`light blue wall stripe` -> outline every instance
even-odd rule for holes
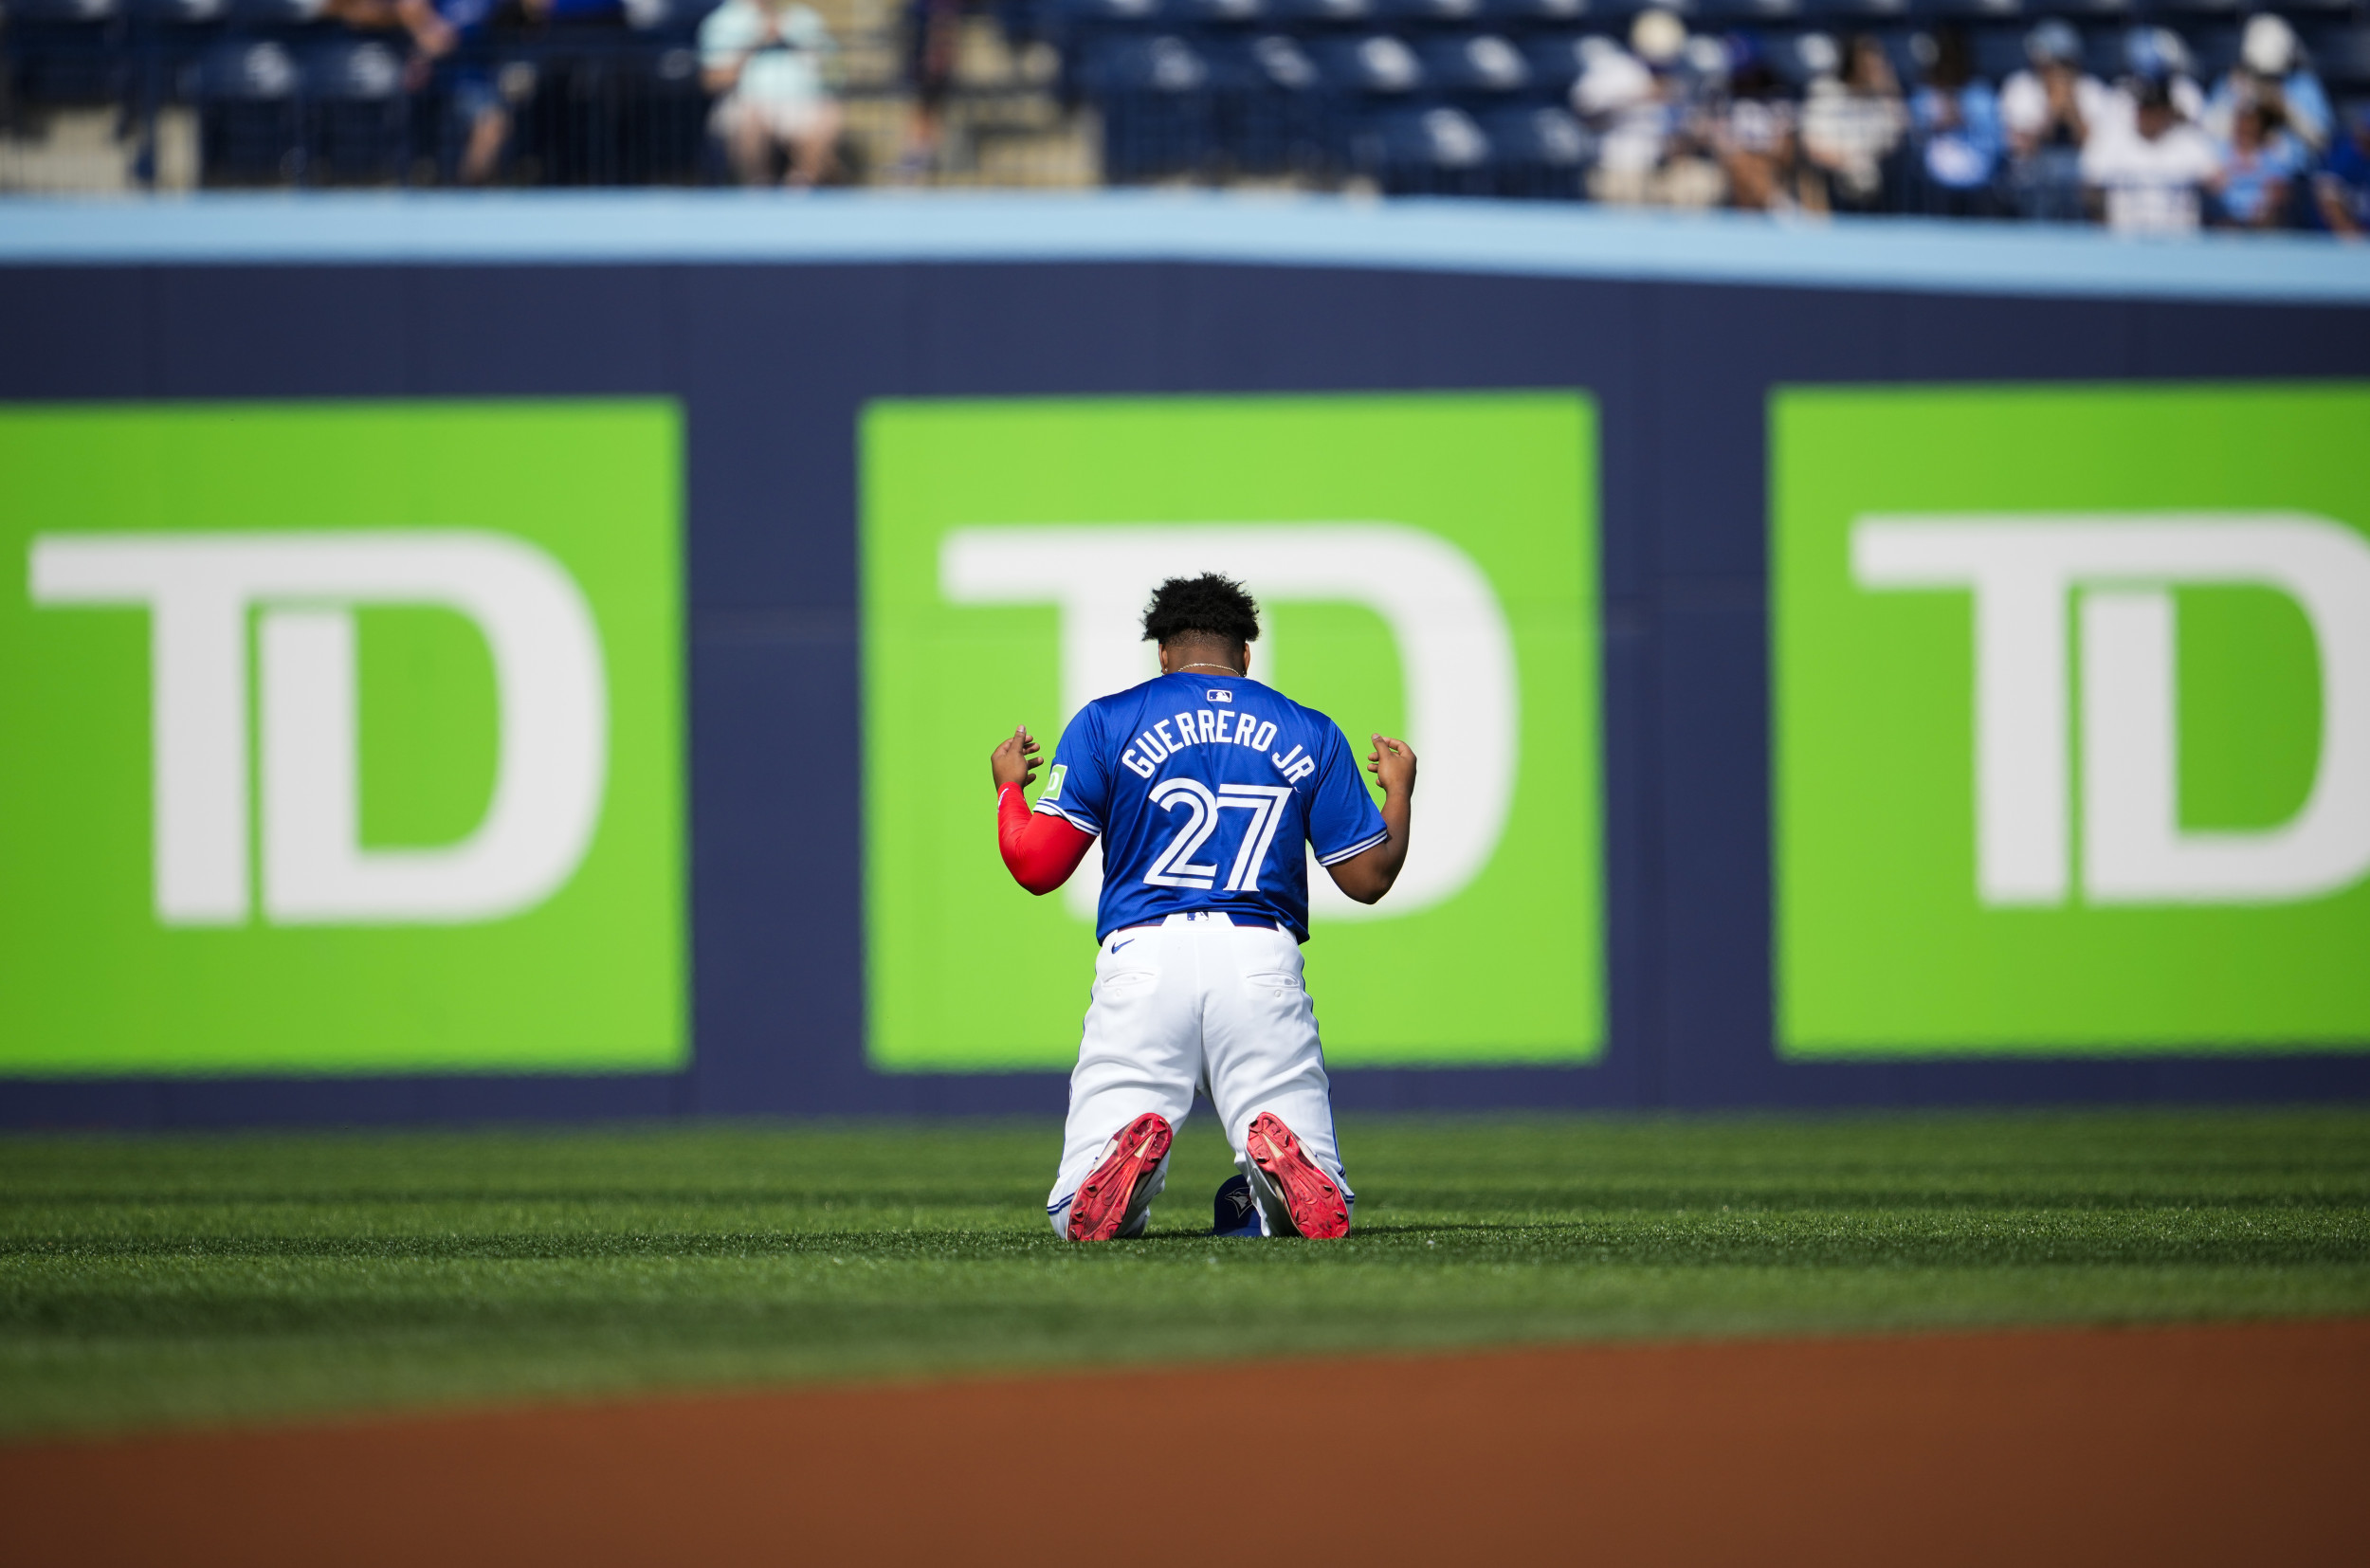
[[[504,264],[1167,261],[2050,296],[2370,302],[2370,248],[2306,235],[2211,236],[2185,242],[2128,242],[2087,229],[1894,219],[1794,225],[1737,214],[1660,215],[1531,204],[1179,193],[961,194],[956,193],[547,192],[228,194],[150,200],[17,199],[0,202],[0,264],[300,263]]]

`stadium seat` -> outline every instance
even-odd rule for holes
[[[1501,98],[1526,90],[1532,83],[1531,72],[1521,52],[1507,40],[1494,34],[1427,40],[1417,48],[1424,78],[1433,90],[1458,96]]]
[[[1481,126],[1491,146],[1497,175],[1497,194],[1519,198],[1576,199],[1583,193],[1582,179],[1595,153],[1594,137],[1569,111],[1558,107],[1537,105],[1496,109],[1482,118]]]
[[[1171,0],[1166,14],[1177,22],[1206,28],[1229,29],[1260,26],[1269,20],[1273,9],[1268,0]]]
[[[1107,39],[1090,59],[1082,79],[1088,94],[1101,101],[1104,179],[1114,183],[1132,183],[1189,172],[1204,166],[1213,152],[1211,61],[1184,38],[1172,34]]]
[[[1482,11],[1483,0],[1376,0],[1377,18],[1388,25],[1404,25],[1417,27],[1466,27],[1477,21]]]
[[[1320,41],[1314,52],[1324,84],[1333,90],[1354,96],[1373,98],[1405,97],[1424,86],[1424,71],[1418,56],[1401,40],[1383,33],[1359,38]]]
[[[1480,15],[1490,22],[1523,32],[1545,28],[1567,28],[1577,26],[1593,13],[1589,0],[1483,0]]]
[[[409,153],[409,98],[404,88],[404,57],[385,42],[346,40],[315,47],[302,60],[304,156],[308,178],[325,182],[392,182],[404,177]]]
[[[1469,115],[1454,107],[1435,107],[1395,111],[1377,116],[1361,127],[1357,140],[1359,165],[1375,175],[1384,191],[1395,194],[1486,194],[1495,179],[1490,140]]]
[[[1164,0],[1056,0],[1055,19],[1060,27],[1070,35],[1092,36],[1108,31],[1138,31],[1164,23]]]
[[[1278,20],[1298,29],[1356,27],[1372,23],[1378,14],[1377,0],[1273,0],[1275,16]]]
[[[1226,87],[1217,100],[1215,135],[1227,161],[1235,171],[1253,175],[1301,174],[1322,176],[1334,171],[1340,157],[1332,98],[1320,89],[1320,71],[1300,43],[1288,35],[1269,34],[1243,42],[1230,56],[1213,54],[1213,74]]]
[[[1290,93],[1305,93],[1313,90],[1320,84],[1320,71],[1299,41],[1284,34],[1267,34],[1252,40],[1243,55],[1253,80],[1267,88]]]
[[[1522,47],[1536,91],[1561,100],[1585,71],[1589,58],[1595,51],[1617,46],[1609,39],[1592,35],[1558,34],[1531,38]]]
[[[1200,91],[1210,84],[1210,63],[1190,42],[1175,34],[1158,34],[1148,37],[1113,39],[1101,47],[1088,66],[1085,77],[1090,88],[1108,93],[1151,93],[1179,95]]]
[[[222,43],[202,59],[197,73],[201,180],[208,184],[273,183],[284,178],[304,179],[299,94],[301,73],[287,48],[276,41]]]

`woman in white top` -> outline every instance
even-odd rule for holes
[[[749,184],[770,183],[777,152],[788,155],[784,183],[797,188],[818,183],[830,174],[842,121],[840,108],[826,88],[823,71],[835,45],[818,13],[795,0],[727,0],[700,26],[699,41],[704,86],[720,97],[712,115],[711,126],[724,142],[738,178]]]

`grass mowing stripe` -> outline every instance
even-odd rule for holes
[[[1217,1242],[1201,1233],[1230,1158],[1206,1117],[1184,1128],[1151,1237],[1092,1249],[1059,1243],[1041,1217],[1056,1128],[1032,1123],[663,1126],[600,1130],[0,1139],[0,1432],[36,1433],[691,1385],[1646,1335],[1749,1334],[2370,1313],[2370,1111],[2343,1109],[1724,1118],[1350,1119],[1343,1132],[1359,1194],[1358,1233],[1342,1244]]]

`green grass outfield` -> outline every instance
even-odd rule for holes
[[[1726,1335],[2370,1313],[2370,1110],[2345,1109],[1699,1119],[1350,1119],[1344,1128],[1361,1230],[1344,1244],[1211,1240],[1208,1198],[1230,1167],[1207,1116],[1188,1125],[1152,1236],[1096,1249],[1058,1243],[1041,1214],[1058,1128],[1040,1122],[662,1127],[410,1134],[0,1139],[0,1433],[10,1435],[692,1386],[1595,1338]]]

